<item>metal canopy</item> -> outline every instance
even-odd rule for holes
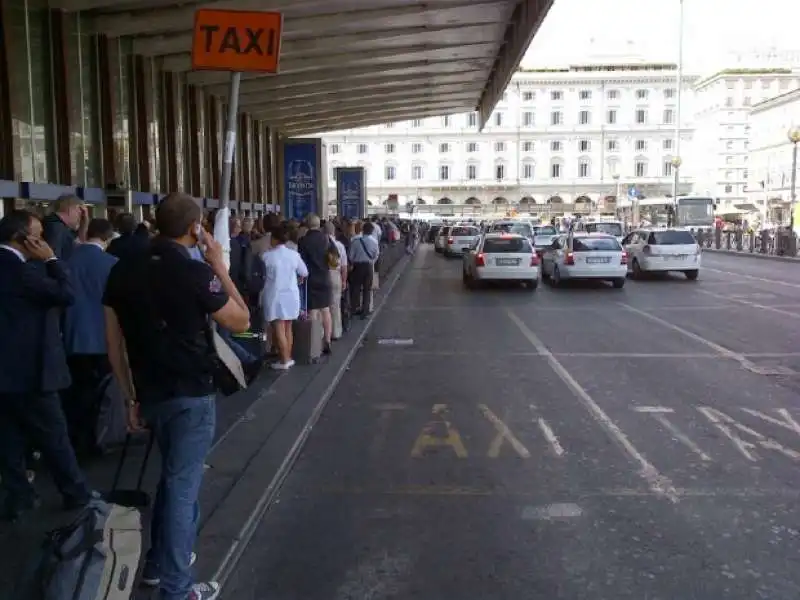
[[[160,59],[165,70],[187,72],[187,81],[221,97],[227,93],[227,72],[191,72],[192,25],[196,8],[206,8],[280,11],[285,15],[279,76],[243,74],[241,85],[242,110],[275,126],[286,135],[301,135],[478,109],[482,128],[554,0],[227,0],[212,2],[167,0],[50,0],[51,5],[62,9],[89,11],[95,31],[112,37],[131,36],[135,53]]]

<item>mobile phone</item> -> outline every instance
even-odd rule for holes
[[[196,225],[195,228],[194,233],[197,240],[197,246],[201,252],[201,253],[205,254],[207,246],[205,242],[205,232],[201,225]]]

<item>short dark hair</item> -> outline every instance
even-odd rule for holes
[[[180,192],[173,192],[166,196],[158,205],[156,209],[156,226],[160,234],[166,238],[177,239],[187,234],[192,223],[201,224],[203,215],[200,207],[191,196]]]
[[[271,238],[279,243],[284,244],[290,239],[290,229],[288,225],[283,222],[275,227],[271,231]]]
[[[374,231],[375,229],[373,223],[369,221],[367,221],[363,224],[362,229],[362,233],[365,235],[371,235]]]
[[[29,236],[31,221],[39,218],[29,210],[13,210],[0,220],[0,244],[8,245],[21,235]]]
[[[117,231],[121,234],[128,234],[133,233],[137,226],[135,218],[133,214],[125,212],[118,214],[115,220]]]
[[[110,240],[113,236],[114,231],[111,223],[109,220],[100,218],[94,218],[90,220],[87,229],[87,239],[100,239],[104,241]]]
[[[83,204],[83,200],[72,194],[65,194],[58,197],[53,204],[53,209],[56,213],[65,211],[75,206],[79,206]]]

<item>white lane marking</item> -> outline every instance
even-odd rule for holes
[[[557,503],[544,506],[525,506],[522,512],[522,518],[526,520],[548,520],[564,518],[573,518],[582,516],[583,512],[581,508],[576,504],[572,503]]]
[[[507,441],[521,458],[530,458],[530,452],[516,437],[505,423],[499,418],[483,403],[478,406],[484,416],[494,427],[497,433],[490,445],[487,455],[492,458],[498,458],[503,442]]]
[[[754,444],[743,440],[733,433],[730,428],[725,425],[716,415],[714,409],[706,407],[698,407],[698,411],[705,415],[713,425],[727,437],[729,438],[734,445],[744,457],[753,462],[757,461],[757,457],[752,451],[756,448]]]
[[[703,266],[701,270],[742,278],[751,280],[780,285],[797,289],[800,289],[800,284],[785,282],[779,280],[771,279],[748,275],[741,273],[727,271]]]
[[[633,407],[634,411],[642,413],[673,413],[674,411],[673,409],[665,407],[645,406],[637,406]]]
[[[543,343],[514,312],[506,308],[506,312],[522,334],[540,354],[546,358],[550,366],[563,382],[569,387],[599,425],[620,445],[633,461],[639,465],[639,474],[649,485],[650,489],[675,503],[679,500],[678,492],[670,480],[659,472],[657,468],[634,446],[627,436],[565,368]]]
[[[751,415],[778,426],[782,427],[799,435],[800,435],[800,425],[791,415],[787,409],[778,409],[775,411],[782,416],[783,420],[777,419],[761,412],[760,411],[748,408],[742,408],[743,411]]]
[[[782,445],[778,442],[740,423],[728,415],[716,409],[708,407],[698,407],[698,409],[722,431],[728,436],[741,451],[753,461],[758,459],[757,455],[750,453],[749,450],[754,450],[756,446],[752,443],[743,441],[729,430],[725,432],[723,422],[756,439],[761,447],[767,449],[776,451],[793,460],[800,460],[800,452],[793,450]],[[742,448],[747,447],[747,452]]]
[[[556,456],[563,456],[565,452],[553,430],[545,420],[541,418],[538,418],[538,424],[546,440],[547,440]]]
[[[647,406],[637,406],[632,408],[637,412],[652,414],[655,420],[671,433],[674,438],[682,443],[701,458],[702,461],[708,462],[712,461],[711,457],[704,452],[701,448],[665,416],[665,414],[674,413],[673,409],[667,407]]]
[[[765,305],[740,298],[733,297],[728,299],[738,304],[749,307],[756,308],[796,319],[800,319],[800,314],[791,312],[774,306]],[[696,290],[697,292],[711,296],[716,296],[713,293],[701,290]]]
[[[580,352],[554,352],[553,355],[561,357],[576,357],[599,358],[654,358],[658,359],[663,358],[719,358],[719,355],[715,353],[618,353],[610,352],[606,353]]]

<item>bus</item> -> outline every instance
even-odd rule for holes
[[[711,197],[697,196],[679,196],[676,201],[670,197],[654,197],[637,200],[640,218],[648,221],[655,226],[665,226],[670,223],[673,227],[691,229],[712,229],[714,225],[715,200]]]

